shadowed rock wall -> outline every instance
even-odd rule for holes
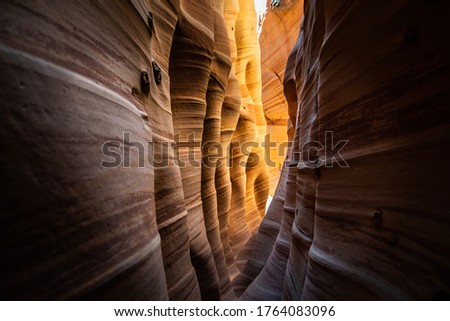
[[[262,103],[261,64],[256,29],[256,14],[251,0],[89,1],[9,1],[0,2],[0,100],[3,108],[0,123],[0,295],[1,299],[195,300],[270,299],[312,300],[326,299],[448,299],[450,291],[448,168],[450,121],[448,103],[450,76],[450,40],[447,33],[450,5],[444,1],[392,1],[388,3],[353,1],[305,1],[301,32],[288,59],[283,86],[289,113],[277,111],[279,104],[266,107],[266,114],[280,115],[287,120],[287,135],[292,141],[272,203],[265,217],[264,209],[269,188],[268,172],[260,145],[267,128]],[[297,1],[281,1],[280,10],[298,5]],[[225,148],[249,142],[244,149]],[[272,101],[281,99],[278,90]]]
[[[53,4],[30,1],[3,1],[0,6],[2,25],[0,52],[2,70],[0,95],[2,102],[0,167],[2,180],[1,213],[1,262],[0,297],[7,299],[41,299],[200,300],[236,299],[229,277],[238,274],[232,240],[239,229],[230,230],[230,220],[244,222],[246,240],[260,220],[267,187],[258,173],[243,166],[244,185],[234,186],[237,174],[230,170],[231,154],[227,149],[232,137],[248,136],[253,140],[257,135],[256,111],[236,135],[240,113],[241,90],[236,73],[243,73],[236,65],[240,60],[242,43],[235,41],[235,26],[248,18],[239,11],[239,3],[207,0],[197,1],[176,0],[168,1],[133,0],[129,1],[74,1]],[[243,210],[230,215],[232,196],[243,200]],[[250,80],[260,90],[260,75],[256,73]],[[258,99],[258,118],[263,120],[261,103]]]
[[[168,79],[164,77],[159,89],[152,86],[150,95],[140,88],[141,71],[150,70],[152,60],[159,58],[152,52],[150,32],[130,2],[95,2],[77,1],[48,3],[29,1],[3,1],[0,5],[2,27],[0,48],[1,78],[0,95],[2,104],[0,169],[1,173],[0,245],[1,261],[0,296],[5,299],[67,299],[80,298],[125,299],[167,299],[168,295],[161,251],[161,242],[156,218],[154,180],[158,179],[153,168],[138,155],[138,143],[144,146],[163,133],[161,125],[168,106],[161,89],[168,85]],[[113,149],[128,157],[122,166],[117,166],[109,157],[107,167],[100,167],[103,142],[122,140],[124,133],[130,133],[130,141]],[[155,114],[161,117],[148,117]]]
[[[253,252],[248,261],[261,272],[246,267],[238,278],[243,299],[335,300],[406,299],[448,299],[450,291],[449,229],[450,225],[448,190],[449,173],[446,162],[450,140],[450,115],[448,105],[450,66],[447,57],[450,53],[450,39],[447,34],[449,4],[444,1],[396,1],[383,4],[358,1],[305,1],[303,25],[296,45],[289,58],[284,80],[284,88],[295,133],[291,154],[286,163],[274,201],[281,195],[279,202],[272,205],[255,237],[257,242],[248,245]],[[272,210],[279,212],[284,200],[284,213],[281,225]],[[440,155],[430,162],[430,155]]]

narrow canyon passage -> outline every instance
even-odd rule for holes
[[[59,1],[5,0],[0,3],[1,130],[0,149],[0,299],[5,300],[450,300],[450,173],[447,166],[450,140],[450,2],[442,0],[398,0],[386,2],[351,0],[183,0]]]

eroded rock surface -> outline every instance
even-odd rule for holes
[[[247,260],[261,271],[256,277],[249,272],[241,274],[243,288],[239,289],[243,299],[333,300],[410,299],[437,299],[448,298],[450,283],[447,273],[450,269],[448,228],[450,224],[449,217],[448,184],[449,176],[446,161],[450,139],[450,117],[448,105],[450,66],[447,57],[450,53],[450,40],[446,33],[449,21],[445,17],[449,4],[443,1],[401,1],[382,4],[356,1],[339,2],[333,1],[305,1],[303,26],[297,44],[289,58],[284,80],[284,87],[292,122],[296,127],[290,160],[280,182],[285,188],[283,226],[272,224],[279,232],[276,238],[265,233],[273,217],[270,208],[255,239],[259,242],[252,248],[254,256]],[[435,160],[430,165],[430,155],[446,155]],[[339,140],[348,140],[345,146],[340,145]]]
[[[268,161],[270,173],[270,194],[273,196],[279,180],[282,166],[287,152],[286,142],[288,142],[287,128],[288,128],[289,113],[288,102],[284,94],[284,89],[283,82],[287,61],[290,53],[298,37],[303,11],[303,0],[282,1],[276,7],[271,0],[267,0],[267,8],[263,16],[259,40],[261,51],[262,100],[265,116],[267,120],[267,134],[270,135],[270,141],[277,143],[270,150],[270,161]]]
[[[94,1],[74,1],[48,4],[30,1],[6,1],[1,3],[2,35],[0,46],[2,70],[1,168],[2,184],[1,247],[2,267],[0,296],[7,299],[74,299],[207,300],[236,299],[230,278],[238,274],[236,256],[260,221],[267,193],[266,168],[258,163],[230,167],[232,154],[227,150],[231,140],[248,139],[254,141],[265,125],[260,98],[261,86],[258,60],[254,60],[255,75],[240,85],[239,80],[248,68],[243,64],[259,58],[256,34],[247,30],[255,15],[252,1],[172,0],[168,1],[133,0],[120,2]],[[250,111],[243,113],[241,101],[243,88],[255,87],[244,97]],[[242,49],[250,38],[253,48],[249,51]],[[242,155],[244,162],[250,156]]]
[[[447,34],[450,5],[444,1],[305,1],[302,28],[294,46],[293,35],[300,29],[293,21],[302,15],[300,0],[272,1],[261,42],[275,44],[263,47],[261,64],[253,0],[85,1],[7,1],[0,2],[0,84],[2,115],[0,119],[0,258],[0,298],[7,299],[202,300],[446,299],[450,292],[448,166],[450,127],[448,102],[450,73],[450,40]],[[264,216],[270,177],[261,146],[266,130],[266,117],[275,132],[284,126],[291,144],[272,203]],[[290,55],[282,48],[295,46]],[[249,142],[245,149],[232,148]]]

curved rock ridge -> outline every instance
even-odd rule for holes
[[[448,299],[450,295],[450,227],[447,160],[450,141],[450,111],[448,103],[450,88],[450,39],[447,34],[450,3],[443,1],[400,1],[388,2],[288,0],[270,1],[259,44],[253,0],[206,0],[54,1],[10,0],[0,2],[0,100],[3,108],[0,123],[0,298],[6,300],[297,300]],[[278,138],[291,140],[280,174],[280,179],[266,214],[265,207],[270,188],[269,173],[262,145],[268,128]]]
[[[248,161],[250,155],[229,152],[230,141],[258,140],[265,125],[260,98],[261,86],[256,34],[246,29],[256,13],[248,6],[252,1],[180,0],[160,1],[140,0],[105,2],[107,1],[74,1],[52,4],[30,1],[3,1],[0,6],[1,27],[0,52],[2,70],[0,95],[2,100],[0,173],[2,178],[0,251],[2,260],[0,296],[5,299],[206,300],[230,300],[237,299],[230,280],[238,273],[236,256],[260,221],[266,200],[268,184],[266,167],[255,161],[236,165],[238,160]],[[261,149],[249,151],[261,157]],[[241,106],[241,96],[246,103],[246,112]],[[251,51],[242,49],[251,41]],[[244,77],[246,70],[253,74],[249,79]],[[250,61],[255,67],[246,68]]]
[[[299,38],[288,60],[284,81],[284,90],[289,106],[290,121],[295,127],[294,142],[274,199],[284,187],[284,198],[272,205],[248,248],[251,254],[246,267],[236,279],[241,287],[236,290],[242,299],[271,300],[361,300],[384,299],[392,300],[449,299],[450,245],[448,231],[450,224],[448,192],[449,173],[446,162],[449,150],[441,148],[450,144],[450,115],[448,105],[450,63],[446,57],[450,54],[450,38],[445,35],[449,23],[445,16],[450,8],[448,1],[405,1],[385,3],[318,1],[307,1],[303,4],[305,13]],[[284,214],[280,224],[272,210],[279,214],[283,202]],[[430,164],[430,155],[441,155]]]
[[[252,0],[226,1],[226,13],[230,22],[228,26],[235,32],[236,52],[235,72],[239,81],[241,104],[240,113],[236,129],[231,140],[231,179],[232,185],[231,206],[229,214],[229,228],[231,247],[237,259],[238,268],[242,268],[246,260],[246,255],[239,255],[241,250],[260,223],[265,211],[269,187],[269,179],[268,169],[264,160],[264,152],[262,144],[266,130],[266,123],[261,98],[261,87],[260,52],[257,35],[257,14]],[[242,148],[233,148],[236,146],[242,146]]]
[[[263,15],[259,37],[261,52],[262,101],[264,108],[264,113],[267,120],[267,128],[266,132],[270,135],[270,141],[277,143],[274,147],[270,149],[270,161],[269,165],[270,175],[270,194],[273,196],[279,180],[282,166],[287,152],[287,147],[283,147],[288,140],[287,131],[289,115],[288,112],[288,102],[283,92],[283,82],[286,65],[289,55],[298,37],[300,23],[303,13],[303,0],[282,1],[279,6],[271,5],[272,1],[268,0],[266,6],[267,8]]]
[[[289,126],[287,130],[288,140],[294,142],[288,149],[275,195],[259,228],[242,252],[247,254],[249,258],[243,270],[234,280],[235,291],[241,299],[246,300],[256,299],[279,300],[281,297],[285,266],[288,258],[291,240],[292,217],[295,210],[295,191],[296,177],[295,173],[298,162],[295,161],[293,155],[298,152],[298,130],[294,132],[296,117],[291,117],[288,122]],[[284,93],[288,100],[289,108],[297,110],[297,101],[295,87],[291,86],[293,81],[293,64],[295,64],[295,55],[290,55],[288,60],[284,83]],[[297,41],[293,51],[294,53],[299,49],[300,41]],[[270,256],[271,262],[267,263]],[[267,282],[271,286],[266,286]]]
[[[160,237],[156,218],[154,181],[158,179],[153,167],[146,163],[139,153],[149,142],[165,133],[158,124],[165,113],[164,97],[145,94],[140,89],[140,75],[143,70],[150,72],[151,61],[159,58],[150,50],[151,38],[147,27],[131,4],[123,1],[98,3],[82,1],[61,2],[3,1],[0,5],[2,34],[0,51],[2,70],[0,96],[2,101],[0,174],[2,182],[0,228],[0,248],[1,258],[0,297],[7,299],[81,299],[159,300],[168,298]],[[107,157],[104,167],[100,166],[102,145],[108,141],[122,151],[123,167]],[[162,88],[168,84],[167,78],[163,79]],[[118,141],[127,140],[118,148]],[[148,118],[157,113],[159,118]]]

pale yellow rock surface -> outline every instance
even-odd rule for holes
[[[288,126],[288,103],[284,94],[283,80],[287,61],[290,53],[298,37],[300,23],[303,15],[303,0],[298,0],[282,1],[280,7],[271,6],[271,0],[267,0],[266,10],[262,17],[261,30],[259,37],[259,41],[261,49],[261,55],[262,101],[267,122],[267,134],[270,134],[271,140],[276,143],[276,146],[270,150],[270,162],[268,160],[270,173],[270,194],[274,195],[275,190],[278,183],[282,165],[287,152],[286,142],[288,142],[287,130]]]
[[[268,193],[268,170],[264,160],[263,150],[261,145],[266,129],[266,124],[261,99],[261,86],[260,53],[257,35],[256,21],[257,17],[253,1],[249,0],[240,0],[239,2],[235,1],[226,2],[225,11],[229,16],[229,22],[236,20],[234,27],[231,23],[227,26],[234,29],[237,52],[235,66],[236,75],[239,81],[241,104],[239,120],[232,141],[232,164],[231,173],[232,191],[230,215],[230,238],[234,254],[238,254],[250,237],[252,232],[257,228],[265,211],[265,206]],[[244,259],[238,259],[238,265],[243,266]],[[235,150],[236,145],[243,147]]]

